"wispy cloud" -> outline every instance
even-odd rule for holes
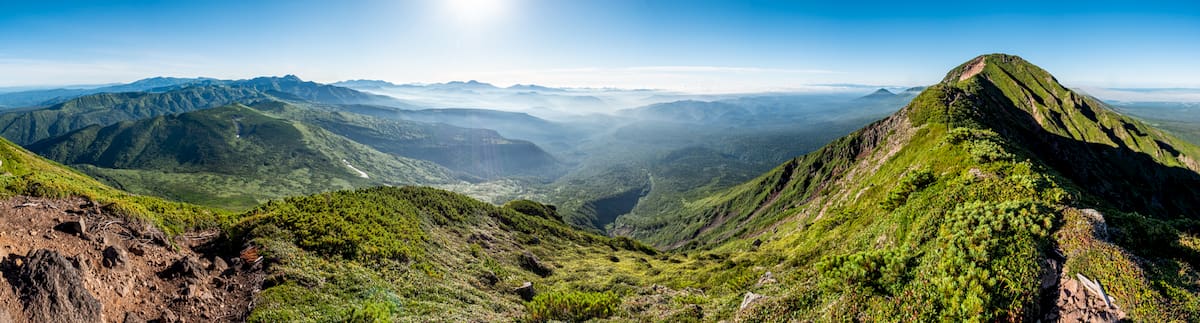
[[[797,69],[756,67],[675,65],[666,66],[592,67],[583,67],[501,71],[472,73],[468,75],[450,75],[449,79],[470,79],[479,78],[499,84],[533,83],[556,86],[575,87],[597,87],[642,88],[717,93],[772,91],[788,91],[813,88],[805,84],[828,82],[830,76],[841,74],[843,72],[820,69]]]
[[[1101,99],[1106,100],[1133,102],[1200,102],[1200,88],[1113,88],[1091,87],[1084,87],[1080,89],[1084,92]]]

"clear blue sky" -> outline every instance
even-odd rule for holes
[[[502,84],[531,83],[566,86],[646,87],[718,91],[801,87],[806,84],[843,83],[914,85],[937,82],[949,68],[981,53],[1002,52],[1020,55],[1056,74],[1061,81],[1074,86],[1151,87],[1200,87],[1200,1],[954,1],[945,3],[841,1],[697,1],[598,0],[282,1],[2,1],[0,12],[0,86],[121,82],[156,75],[231,78],[291,74],[319,81],[366,78],[405,83],[476,79]]]

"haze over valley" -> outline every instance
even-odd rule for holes
[[[1200,49],[1200,9],[1193,3],[874,4],[865,6],[808,2],[417,0],[333,3],[272,1],[29,3],[0,5],[0,77],[0,322],[349,322],[510,321],[533,322],[1064,321],[1200,321],[1200,80],[1200,67],[1190,55]]]

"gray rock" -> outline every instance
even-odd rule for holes
[[[55,230],[60,231],[67,234],[74,235],[82,237],[86,235],[86,228],[82,220],[76,221],[70,221],[64,222],[59,224],[54,227]]]
[[[133,312],[127,312],[123,320],[123,323],[146,323],[146,320],[145,320],[135,313]]]
[[[518,261],[521,267],[534,273],[542,277],[546,277],[553,274],[553,269],[541,262],[535,255],[530,252],[526,251],[519,257]]]
[[[533,286],[531,282],[525,282],[522,286],[515,289],[514,292],[520,296],[523,300],[527,301],[531,301],[536,295],[536,291]]]
[[[499,282],[499,278],[493,271],[489,270],[484,270],[480,276],[480,281],[489,286],[493,286]]]
[[[200,263],[190,256],[186,256],[177,260],[160,274],[161,277],[168,278],[187,278],[191,279],[196,278],[200,278],[203,271],[203,268]]]
[[[229,269],[229,265],[222,257],[216,256],[212,258],[211,264],[209,269],[219,275],[225,273]]]
[[[124,250],[121,249],[114,246],[109,246],[102,251],[103,259],[102,263],[105,267],[112,268],[118,268],[122,267],[126,264],[127,260],[127,256]]]
[[[772,273],[773,272],[768,271],[764,273],[764,274],[758,281],[755,286],[760,287],[765,285],[777,283],[777,281],[774,277]]]
[[[18,270],[16,282],[29,322],[101,322],[101,304],[83,285],[83,279],[79,271],[69,259],[54,251],[42,249],[31,252],[25,265]]]
[[[739,310],[744,310],[749,307],[755,303],[760,301],[766,298],[765,295],[758,294],[751,292],[747,292],[744,297],[742,302],[739,307]]]

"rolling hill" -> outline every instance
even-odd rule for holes
[[[239,104],[104,126],[94,125],[29,145],[29,149],[45,157],[70,165],[79,165],[80,169],[113,185],[136,193],[157,195],[200,204],[245,209],[269,199],[365,186],[414,184],[429,185],[453,183],[457,181],[450,171],[431,162],[386,154],[310,124],[273,117]]]
[[[1151,321],[1200,321],[1200,234],[1195,206],[1200,200],[1200,169],[1194,160],[1200,149],[1062,86],[1050,73],[1014,55],[993,54],[977,57],[951,70],[943,81],[925,89],[900,111],[732,188],[685,199],[659,217],[618,217],[613,228],[671,250],[663,253],[631,239],[606,237],[572,228],[557,207],[522,199],[496,206],[443,190],[415,187],[380,187],[330,192],[271,201],[239,215],[117,191],[0,139],[0,191],[11,196],[0,224],[17,227],[0,236],[6,243],[86,250],[56,264],[83,274],[61,276],[77,295],[116,295],[110,285],[77,281],[123,274],[115,268],[81,265],[119,257],[95,252],[106,244],[151,252],[126,256],[138,291],[155,308],[171,308],[150,317],[202,319],[216,305],[202,296],[247,292],[224,317],[259,322],[296,321],[671,321]],[[176,142],[192,150],[104,154],[105,149],[59,142],[49,153],[109,163],[144,163],[179,171],[238,150],[207,150],[186,144],[223,141],[228,148],[261,132],[271,144],[246,144],[264,157],[244,156],[253,163],[305,163],[304,154],[275,154],[270,149],[295,146],[293,141],[312,141],[323,147],[344,143],[301,133],[309,123],[275,116],[302,114],[285,105],[267,104],[254,108],[232,106],[80,130],[74,136],[112,139],[80,141],[102,143],[188,136],[199,139]],[[42,250],[5,256],[6,292],[30,290],[23,277],[44,262]],[[106,239],[35,234],[52,226],[63,212],[102,223],[88,228]],[[659,174],[681,170],[668,167],[731,157],[717,150],[695,147],[665,153]],[[0,311],[37,315],[30,297],[13,297]],[[104,308],[142,308],[103,297],[83,303],[103,302]],[[621,208],[628,196],[616,196],[591,208]],[[141,230],[127,230],[135,220],[147,223]],[[339,171],[354,177],[358,163]],[[652,185],[672,185],[652,178]]]
[[[375,104],[402,107],[413,107],[393,98],[365,93],[346,88],[304,81],[294,76],[264,77],[235,81],[208,79],[150,79],[127,85],[107,88],[113,90],[144,90],[139,92],[101,93],[82,95],[45,107],[31,107],[8,110],[0,114],[0,136],[23,145],[62,134],[91,125],[107,125],[119,122],[217,107],[235,103],[251,104],[265,100],[288,100],[332,104]],[[150,84],[165,86],[148,89],[143,89]]]

